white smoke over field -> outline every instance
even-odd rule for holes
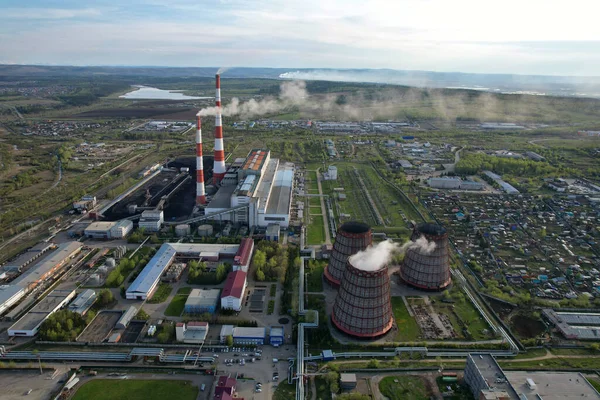
[[[357,253],[348,258],[352,265],[361,270],[366,271],[377,271],[390,263],[394,255],[404,254],[409,249],[420,249],[420,253],[429,254],[434,251],[437,243],[428,241],[423,235],[415,241],[410,240],[402,245],[395,243],[390,240],[386,240]]]

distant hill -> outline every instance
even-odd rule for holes
[[[590,97],[600,98],[600,77],[581,77],[493,74],[480,74],[453,72],[414,71],[383,69],[308,69],[235,67],[225,70],[224,76],[234,78],[297,79],[349,82],[362,82],[434,88],[459,88],[486,91],[498,93],[518,93],[563,96]],[[133,67],[99,66],[86,67],[70,66],[10,65],[0,65],[0,81],[20,78],[69,76],[81,78],[99,76],[173,78],[211,77],[218,71],[218,67]]]

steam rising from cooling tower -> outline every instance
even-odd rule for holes
[[[339,227],[329,262],[324,271],[324,275],[327,281],[335,287],[339,286],[347,264],[348,258],[358,252],[366,249],[372,242],[372,233],[369,226],[360,222],[346,222]]]
[[[201,205],[206,204],[206,199],[204,182],[203,159],[202,137],[201,128],[201,118],[199,114],[196,117],[197,126],[196,137],[196,204]]]
[[[408,247],[402,264],[400,270],[400,278],[409,285],[420,289],[429,290],[441,290],[447,287],[451,282],[451,276],[449,262],[448,235],[446,229],[438,225],[431,223],[422,223],[415,227],[411,236],[411,241]],[[429,243],[433,243],[432,247]]]

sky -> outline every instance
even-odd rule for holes
[[[22,64],[220,67],[336,68],[381,68],[457,72],[587,76],[600,76],[600,26],[597,22],[597,0],[303,0],[128,0],[119,2],[110,0],[0,0],[0,63]]]

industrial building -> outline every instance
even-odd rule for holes
[[[161,210],[147,210],[142,212],[138,225],[140,229],[142,229],[147,232],[158,232],[164,222],[164,212]]]
[[[238,222],[252,226],[265,227],[271,223],[276,223],[286,229],[289,224],[293,186],[294,166],[288,163],[280,164],[278,159],[270,159],[270,150],[260,149],[252,149],[244,161],[237,160],[232,164],[221,182],[221,186],[204,211],[208,215],[217,213],[213,220]]]
[[[164,243],[134,281],[128,288],[126,292],[126,298],[130,299],[145,300],[151,297],[157,287],[162,275],[178,256],[198,259],[208,255],[212,257],[216,255],[217,259],[224,257],[233,258],[237,253],[240,245],[218,244],[186,243]]]
[[[350,258],[347,263],[347,267],[345,271],[334,303],[331,321],[338,329],[348,335],[363,339],[372,339],[382,336],[392,328],[394,321],[392,311],[390,292],[390,283],[387,264],[376,270],[363,270],[360,265],[352,265],[360,262]]]
[[[184,307],[184,312],[187,314],[196,314],[209,313],[213,314],[216,312],[220,297],[221,289],[193,289],[188,297]]]
[[[352,373],[341,373],[340,376],[340,389],[343,391],[347,391],[355,389],[357,385],[357,379],[356,374]]]
[[[117,322],[115,326],[116,329],[126,329],[129,324],[133,318],[137,315],[138,311],[138,309],[134,306],[130,306],[121,316]]]
[[[503,180],[502,180],[501,176],[500,176],[496,174],[491,171],[483,171],[484,174],[491,179],[497,184],[499,185],[502,190],[508,194],[519,194],[519,191],[514,187],[508,183]]]
[[[241,311],[243,297],[247,283],[247,273],[241,270],[233,271],[228,274],[221,296],[221,308],[225,309],[229,309],[237,311]]]
[[[24,272],[9,284],[0,287],[0,314],[5,312],[41,283],[52,278],[57,273],[67,264],[68,260],[77,254],[82,249],[82,244],[78,242],[65,242],[57,247],[55,250],[30,267]]]
[[[222,325],[222,326],[219,337],[220,341],[220,343],[225,343],[227,337],[229,336],[233,336],[234,329],[235,329],[234,325]]]
[[[275,347],[278,347],[284,343],[284,328],[281,326],[274,326],[270,328],[269,339],[270,344]]]
[[[265,240],[270,241],[279,242],[280,234],[280,230],[281,232],[280,226],[277,224],[269,224],[267,227],[265,235]]]
[[[590,399],[600,399],[600,395],[581,373],[569,372],[556,372],[546,371],[542,372],[528,371],[503,371],[491,354],[469,354],[464,372],[464,381],[470,388],[476,399],[511,400],[550,400],[579,399],[583,398]]]
[[[254,243],[253,239],[249,238],[243,238],[241,242],[240,246],[234,258],[234,262],[232,267],[233,271],[241,270],[247,273],[250,264],[251,258],[254,248]]]
[[[551,309],[543,309],[543,315],[566,339],[573,340],[600,340],[600,314],[596,313],[566,312],[557,312]]]
[[[262,327],[235,327],[233,331],[233,338],[234,344],[247,345],[262,345],[265,343],[266,335],[266,328]]]
[[[448,286],[451,282],[450,262],[449,261],[448,235],[446,229],[438,225],[431,223],[421,223],[414,228],[411,237],[412,244],[407,248],[400,270],[400,276],[403,281],[409,285],[419,289],[428,290],[442,290]],[[428,243],[434,242],[436,246],[432,249],[426,246],[417,245],[419,238],[425,238]]]
[[[75,312],[81,315],[85,315],[88,310],[90,309],[97,299],[97,295],[95,291],[91,289],[87,289],[80,293],[74,301],[69,305],[68,309],[73,312]]]
[[[339,286],[343,275],[346,269],[348,258],[357,253],[364,250],[372,244],[372,235],[371,228],[366,224],[359,222],[346,222],[339,227],[335,240],[329,262],[324,271],[324,275],[326,279],[332,286],[337,287]]]
[[[21,272],[23,268],[27,266],[32,263],[44,254],[56,246],[52,243],[41,242],[32,247],[25,252],[13,259],[4,264],[2,268],[6,271],[12,271]]]
[[[50,315],[59,310],[75,297],[75,290],[54,290],[38,303],[26,314],[8,329],[8,336],[21,336],[32,337],[37,334],[41,325]]]
[[[176,325],[176,340],[179,342],[193,344],[202,344],[205,340],[208,333],[209,326],[208,322],[191,321],[187,323],[179,322]]]
[[[121,220],[112,222],[104,221],[92,222],[84,231],[84,235],[89,238],[96,239],[121,239],[126,237],[133,229],[133,222],[130,220]]]
[[[468,180],[463,180],[457,177],[433,177],[428,179],[428,185],[433,188],[447,189],[466,190],[481,190],[485,187],[482,183]]]

